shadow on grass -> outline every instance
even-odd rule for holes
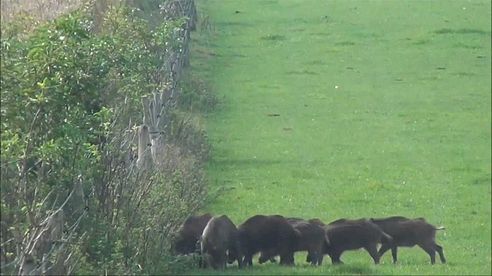
[[[219,22],[217,22],[216,25],[220,27],[237,27],[235,26],[242,27],[254,27],[254,25],[253,23],[243,22],[223,21]]]
[[[439,34],[474,34],[485,35],[489,35],[492,33],[491,32],[478,29],[465,28],[459,29],[454,29],[445,28],[441,29],[434,31],[434,33]]]
[[[413,45],[425,45],[430,43],[432,41],[429,39],[421,39],[419,40],[418,40],[414,42],[410,43]]]
[[[278,0],[262,0],[264,1],[260,1],[259,4],[262,5],[267,5],[278,4]]]
[[[280,160],[260,159],[237,159],[233,160],[229,159],[227,160],[211,160],[211,164],[219,166],[257,166],[274,165],[283,163],[287,162],[284,160]]]
[[[479,45],[470,45],[463,43],[457,43],[452,46],[458,48],[471,49],[482,49],[483,47]]]
[[[338,265],[336,266],[330,265],[318,267],[314,267],[309,265],[298,265],[291,267],[284,267],[276,265],[256,265],[251,267],[240,269],[236,267],[229,267],[222,271],[207,269],[194,270],[185,272],[188,275],[381,275],[381,272],[371,268],[370,265],[358,264],[353,264],[349,265]]]
[[[365,264],[342,264],[344,265],[339,265],[333,266],[332,272],[335,274],[348,274],[352,275],[357,274],[361,275],[362,274],[372,274],[372,275],[381,273],[371,268],[369,265]]]
[[[492,181],[492,180],[489,174],[488,176],[478,177],[480,178],[475,178],[472,183],[474,185],[491,185]]]
[[[285,73],[288,75],[318,75],[318,73],[313,71],[305,70],[301,70],[303,71],[289,71]]]
[[[350,46],[355,45],[355,43],[351,41],[341,41],[343,42],[338,42],[334,43],[334,45],[341,46]]]

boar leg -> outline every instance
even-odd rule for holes
[[[237,241],[233,243],[227,255],[227,260],[229,264],[233,264],[237,259],[239,269],[240,268],[242,268],[242,253],[239,241]]]
[[[239,269],[243,268],[243,259],[241,255],[238,255],[237,258],[238,267]]]
[[[290,244],[288,240],[282,244],[280,244],[280,246],[274,255],[280,255],[280,265],[294,265],[294,247]]]
[[[220,268],[220,263],[216,260],[211,260],[211,257],[210,260],[210,266],[215,270],[216,270]]]
[[[259,263],[262,264],[275,257],[276,253],[276,250],[274,249],[269,249],[267,250],[261,251],[259,259]]]
[[[308,252],[306,259],[306,262],[310,263],[312,259],[312,257],[310,253]]]
[[[319,252],[318,250],[317,257],[317,264],[318,266],[322,265],[324,255],[323,254],[321,250]]]
[[[280,265],[294,265],[294,250],[290,247],[286,246],[282,246],[282,248],[280,248],[278,252],[280,253]]]
[[[212,267],[213,268],[212,266],[211,259],[210,255],[207,253],[203,253],[202,256],[202,262],[203,268],[208,268]]]
[[[252,254],[246,253],[248,254],[245,254],[244,258],[242,263],[243,263],[244,266],[252,266]]]
[[[396,263],[397,261],[397,246],[393,246],[391,249],[391,251],[393,259],[393,263]]]
[[[226,266],[227,262],[228,256],[226,251],[224,250],[223,254],[221,254],[220,264],[221,268],[221,269],[225,269],[227,265]]]
[[[419,244],[419,248],[420,247],[430,256],[431,260],[431,264],[435,264],[435,250],[433,244],[425,243],[427,244]]]
[[[311,255],[310,261],[311,265],[317,265],[318,263],[318,253],[315,251],[309,251],[308,255]]]
[[[373,259],[375,264],[379,264],[379,256],[377,248],[377,244],[373,243],[370,244],[364,247],[366,250],[370,255]]]
[[[380,249],[379,248],[378,254],[380,258],[390,249],[391,249],[392,256],[393,260],[393,263],[396,263],[397,261],[397,246],[388,244],[389,243],[383,243]]]
[[[280,264],[283,265],[294,265],[294,253],[292,252],[285,252],[287,253],[283,253],[280,257]]]
[[[321,265],[323,259],[322,248],[316,247],[309,249],[307,259],[309,259],[308,263],[309,262],[313,265]]]
[[[332,264],[336,265],[339,264],[343,264],[343,263],[340,258],[342,251],[337,250],[333,250],[329,255],[332,261]]]
[[[306,262],[308,263],[321,265],[323,257],[322,251],[324,250],[319,250],[318,253],[310,251],[309,250],[306,258]]]
[[[198,264],[199,268],[207,268],[207,264],[205,260],[204,259],[203,255],[199,255]]]
[[[237,255],[236,254],[236,259],[238,264],[238,268],[241,268],[239,269],[243,268],[243,256],[241,251],[239,248]]]
[[[262,252],[259,258],[258,262],[259,264],[263,264],[263,263],[267,262],[268,258],[266,257],[267,255],[266,253]]]
[[[227,262],[225,258],[221,260],[220,267],[221,270],[225,270],[227,265],[226,264]]]
[[[437,252],[438,252],[442,264],[446,263],[446,260],[443,253],[443,248],[439,245],[435,243],[434,242],[434,247]]]
[[[388,245],[390,244],[384,243],[383,243],[378,252],[378,254],[381,258],[391,247]]]

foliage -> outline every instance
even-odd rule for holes
[[[65,214],[65,227],[71,231],[69,236],[64,234],[63,239],[77,245],[65,246],[77,258],[75,272],[84,273],[162,273],[162,269],[170,269],[170,257],[159,258],[166,254],[172,234],[181,220],[200,205],[205,193],[202,165],[206,148],[201,131],[177,118],[175,124],[183,124],[190,128],[187,132],[199,141],[201,150],[186,150],[186,144],[169,144],[167,163],[151,172],[143,173],[135,169],[135,122],[141,118],[140,98],[165,85],[166,70],[165,65],[170,54],[182,46],[176,38],[176,29],[183,27],[183,19],[163,21],[153,29],[129,7],[109,9],[102,28],[96,33],[87,11],[74,12],[42,25],[27,35],[17,33],[15,22],[5,27],[1,41],[1,165],[2,208],[1,212],[2,260],[15,265],[5,267],[12,271],[25,263],[19,252],[29,251],[24,242],[36,232],[41,221],[54,208],[62,208]],[[41,258],[34,249],[34,262],[40,262]]]

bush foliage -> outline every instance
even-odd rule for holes
[[[1,216],[2,270],[13,273],[20,271],[30,264],[41,273],[142,273],[171,273],[174,260],[168,253],[170,240],[180,221],[201,205],[205,192],[202,165],[207,152],[203,131],[177,109],[170,112],[177,130],[168,135],[175,138],[167,144],[163,163],[147,172],[136,169],[136,125],[142,118],[141,97],[148,95],[163,85],[163,67],[171,52],[182,47],[180,40],[176,38],[176,30],[183,28],[186,18],[162,21],[153,28],[135,10],[123,7],[108,10],[102,28],[95,33],[92,19],[87,11],[79,11],[63,16],[36,29],[27,35],[19,35],[14,23],[9,26],[3,26],[1,44],[1,174],[2,201]],[[63,210],[62,232],[58,233],[58,242],[45,247],[50,252],[43,251],[40,245],[44,234],[39,229],[55,219],[56,210]],[[60,269],[58,258],[66,260]]]

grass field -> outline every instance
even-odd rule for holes
[[[305,265],[303,254],[296,254],[296,268],[286,268],[271,264],[240,271],[231,267],[224,273],[253,274],[355,274],[491,274],[491,1],[370,1],[272,0],[227,1],[223,0],[197,0],[203,29],[194,35],[192,64],[193,71],[205,78],[220,101],[220,106],[207,117],[207,128],[213,151],[208,170],[210,197],[206,210],[216,214],[227,214],[238,224],[254,214],[278,214],[320,219],[327,222],[340,218],[379,217],[394,215],[425,218],[433,224],[446,226],[446,231],[438,233],[437,240],[444,248],[449,264],[431,266],[428,255],[418,247],[399,250],[399,265],[391,265],[391,254],[387,253],[377,267],[365,251],[347,251],[342,257],[346,265],[333,267],[327,255],[323,266],[316,268]],[[211,271],[192,271],[196,273],[217,274]]]

